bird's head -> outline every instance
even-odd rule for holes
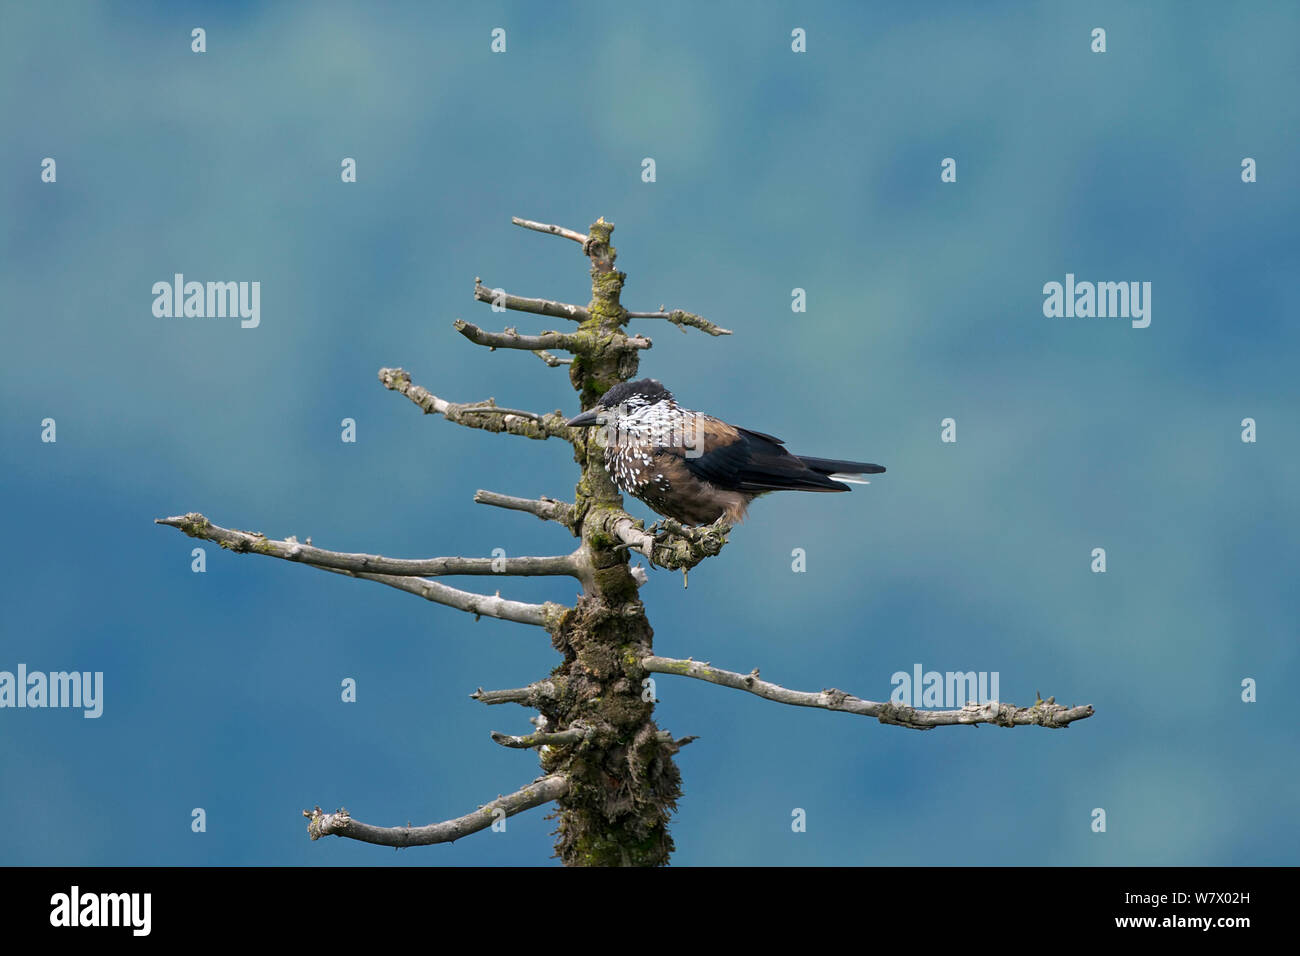
[[[672,394],[657,380],[648,378],[616,385],[608,390],[591,409],[571,419],[566,423],[571,427],[588,427],[643,417],[645,412],[660,408],[670,408],[676,406]]]

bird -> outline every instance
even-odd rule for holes
[[[848,483],[869,484],[864,475],[884,473],[886,469],[878,464],[795,455],[786,450],[781,438],[733,425],[707,414],[680,406],[670,391],[658,380],[647,378],[615,385],[603,394],[592,408],[566,421],[570,428],[604,427],[603,466],[619,490],[640,500],[658,514],[689,526],[741,522],[754,498],[775,491],[843,492],[851,490]]]

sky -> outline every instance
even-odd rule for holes
[[[634,319],[654,343],[640,364],[687,405],[783,438],[795,453],[881,462],[889,472],[847,495],[774,495],[757,502],[724,551],[689,576],[654,569],[642,591],[659,653],[750,672],[788,687],[888,699],[899,671],[996,673],[1002,700],[1028,706],[1038,693],[1097,711],[1066,730],[947,727],[921,733],[663,675],[657,682],[659,725],[700,739],[682,751],[674,865],[1235,865],[1300,863],[1300,764],[1287,687],[1300,685],[1297,474],[1296,180],[1300,8],[1283,3],[909,4],[132,4],[74,2],[0,7],[0,480],[3,484],[0,671],[102,673],[102,710],[0,708],[0,863],[30,865],[557,865],[545,809],[510,817],[505,831],[399,852],[337,838],[309,842],[300,811],[318,804],[381,826],[461,816],[539,775],[535,754],[496,747],[489,732],[527,733],[529,711],[472,702],[474,688],[518,687],[545,676],[558,659],[541,629],[469,616],[375,584],[207,545],[203,573],[192,571],[194,542],[153,519],[198,510],[217,524],[394,557],[566,553],[574,544],[562,527],[472,503],[474,490],[571,498],[577,473],[568,445],[460,429],[381,387],[376,371],[399,365],[439,397],[577,414],[567,374],[524,353],[478,349],[452,330],[454,319],[536,333],[563,320],[494,312],[472,298],[474,277],[517,294],[586,303],[589,267],[575,244],[511,226],[512,215],[583,230],[600,215],[613,222],[628,309],[687,308],[735,332],[719,339]],[[260,283],[258,321],[155,315],[154,283],[186,280]],[[1045,285],[1137,282],[1149,320],[1047,315]],[[573,602],[571,579],[491,581],[516,600]]]

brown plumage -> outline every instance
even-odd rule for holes
[[[734,426],[714,417],[678,406],[671,393],[655,380],[647,379],[614,386],[592,408],[568,422],[571,427],[604,426],[604,465],[619,489],[640,499],[658,513],[689,525],[743,521],[749,504],[760,495],[779,490],[838,492],[851,490],[843,481],[867,483],[861,476],[885,472],[881,465],[792,455],[775,436]]]

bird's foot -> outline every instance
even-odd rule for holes
[[[683,533],[684,529],[680,523],[671,518],[663,518],[646,527],[646,531],[654,537],[656,544],[662,543],[668,536]]]
[[[689,529],[681,522],[672,518],[665,518],[660,523],[666,532],[675,535],[685,535],[689,534]]]

